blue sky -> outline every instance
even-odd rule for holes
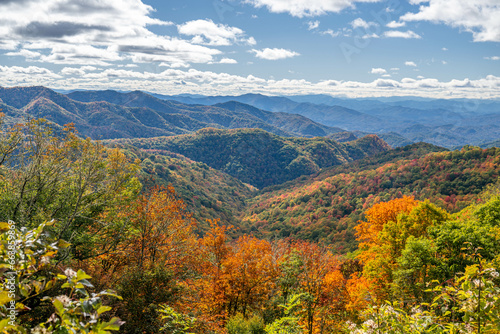
[[[441,98],[458,97],[500,98],[500,2],[496,0],[360,0],[45,0],[0,0],[0,85],[6,87],[22,85],[43,85],[57,89],[96,89],[141,90],[165,94],[187,93],[213,95],[260,93],[271,95],[322,94],[353,97],[412,95]]]

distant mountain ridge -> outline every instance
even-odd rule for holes
[[[394,147],[422,141],[449,148],[461,147],[465,145],[479,145],[500,140],[500,101],[496,100],[430,99],[403,97],[399,98],[345,99],[322,95],[313,95],[282,97],[248,94],[237,96],[162,95],[145,93],[140,91],[126,92],[108,91],[75,91],[64,95],[44,87],[16,87],[12,88],[0,88],[0,107],[9,119],[15,120],[24,117],[44,117],[60,125],[73,121],[82,135],[97,139],[167,136],[189,133],[208,127],[228,129],[241,128],[258,128],[282,136],[326,137],[335,138],[337,134],[347,130],[357,137],[370,133],[375,134]]]
[[[495,140],[500,138],[500,100],[436,99],[414,98],[407,97],[397,98],[381,98],[349,99],[337,98],[325,95],[312,95],[279,97],[256,94],[245,94],[238,96],[166,96],[156,95],[162,98],[176,100],[188,103],[196,103],[210,105],[233,100],[252,105],[259,108],[276,112],[283,112],[299,114],[319,123],[343,128],[349,131],[358,131],[374,133],[385,139],[392,146],[399,146],[414,142],[423,141],[448,148],[459,147],[470,144],[474,145]],[[406,140],[392,136],[383,136],[391,132],[405,138]]]
[[[81,134],[96,139],[126,138],[168,136],[189,133],[206,127],[227,128],[259,128],[283,136],[324,136],[338,132],[343,129],[322,125],[297,114],[275,113],[244,105],[216,106],[189,105],[174,101],[164,101],[142,92],[121,93],[113,91],[79,91],[64,95],[44,87],[15,87],[13,88],[0,88],[0,106],[9,119],[18,120],[25,118],[44,118],[60,126],[72,122]]]

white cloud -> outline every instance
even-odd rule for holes
[[[406,66],[417,67],[417,64],[415,62],[411,61],[406,61],[405,64]]]
[[[380,36],[374,33],[370,34],[367,34],[362,36],[363,39],[376,38],[380,38]]]
[[[448,51],[448,50],[445,46],[444,48],[443,46],[442,51]]]
[[[25,67],[17,66],[7,67],[9,66],[0,66],[0,71],[5,72],[3,73],[25,74],[31,74],[35,75],[40,74],[45,75],[49,75],[53,77],[60,77],[52,72],[51,70],[45,68],[34,66]]]
[[[191,69],[180,69],[170,68],[160,72],[142,72],[123,69],[119,70],[113,69],[88,73],[78,76],[62,76],[44,68],[36,67],[0,66],[0,87],[44,85],[56,89],[92,89],[139,90],[167,94],[196,93],[202,92],[207,95],[236,94],[243,92],[260,93],[270,95],[317,94],[339,95],[348,97],[403,96],[410,95],[437,98],[461,97],[474,98],[500,98],[500,93],[497,89],[500,85],[500,77],[490,75],[476,80],[464,79],[454,79],[447,82],[431,78],[404,78],[399,81],[380,78],[370,82],[328,80],[313,82],[301,79],[265,79],[250,75],[242,76]]]
[[[269,60],[276,60],[294,57],[301,55],[298,53],[293,51],[280,48],[266,48],[262,50],[258,50],[254,49],[250,51],[256,54],[254,55],[258,58]]]
[[[20,56],[25,58],[28,60],[32,60],[35,58],[39,58],[41,55],[41,53],[32,51],[25,49],[21,49],[20,51],[14,52],[9,52],[4,55],[11,56]]]
[[[97,70],[99,69],[93,66],[82,66],[79,68],[69,67],[65,67],[59,72],[63,75],[72,76],[76,75],[81,76],[85,75],[88,72],[92,72]]]
[[[377,2],[380,0],[244,0],[244,2],[251,4],[257,8],[266,7],[270,12],[277,13],[287,13],[293,16],[300,17],[309,16],[307,17],[323,15],[330,12],[337,13],[347,8],[354,8],[355,2]]]
[[[384,32],[384,36],[390,38],[401,38],[410,39],[412,38],[419,39],[422,37],[421,36],[410,30],[406,31],[407,32],[391,30],[389,31]]]
[[[447,64],[447,61],[442,61],[442,64],[445,65]]]
[[[316,20],[317,21],[309,21],[308,24],[308,30],[318,29],[317,28],[319,27],[320,22]]]
[[[392,21],[387,24],[386,23],[386,27],[394,29],[402,27],[406,25],[406,23],[404,22],[400,22]]]
[[[65,67],[59,72],[63,75],[72,76],[81,76],[85,75],[86,72],[84,70],[77,68]]]
[[[99,69],[93,66],[82,66],[80,69],[84,71],[95,71]],[[135,64],[131,64],[129,65],[133,65]]]
[[[255,45],[256,43],[256,39],[255,41],[254,37],[249,37],[246,41],[248,45]]]
[[[10,0],[0,2],[0,49],[7,49],[19,55],[28,55],[27,50],[41,53],[37,61],[59,64],[73,64],[106,66],[118,61],[147,59],[151,61],[178,63],[207,63],[213,61],[213,56],[221,51],[212,48],[196,45],[186,40],[156,34],[149,30],[149,25],[172,25],[173,23],[156,19],[150,16],[154,9],[140,0],[110,0],[106,1],[92,0],[79,1],[69,0]]]
[[[158,65],[161,67],[165,67],[177,69],[175,68],[189,68],[190,66],[189,64],[181,62],[162,62]]]
[[[388,72],[385,69],[381,68],[372,68],[370,73],[375,74],[384,74]]]
[[[222,58],[219,63],[224,64],[236,64],[238,63],[235,59],[227,58]]]
[[[373,84],[377,87],[381,87],[392,88],[400,87],[401,85],[398,81],[394,80],[386,79],[377,79],[371,84]]]
[[[12,40],[1,40],[0,38],[0,50],[16,50],[18,47],[20,43],[18,41]]]
[[[368,29],[373,26],[377,26],[378,24],[374,22],[367,22],[360,18],[358,18],[354,20],[349,24],[353,27],[353,29],[359,28]]]
[[[463,29],[473,34],[473,41],[500,41],[500,2],[495,0],[413,0],[409,3],[416,4],[420,4],[419,12],[415,13],[407,13],[400,18],[400,20],[407,21],[429,21],[435,23],[443,23],[450,26]]]
[[[396,67],[395,67],[390,69],[392,71],[398,71],[401,69]]]
[[[125,59],[117,51],[110,48],[95,47],[91,45],[65,44],[56,44],[52,46],[51,53],[48,55],[44,55],[40,57],[40,61],[56,64],[83,64],[105,66],[109,66],[111,61],[112,62]],[[25,46],[38,48],[38,45],[31,45],[29,44]]]
[[[226,25],[213,23],[213,21],[208,19],[204,20],[198,19],[200,20],[193,20],[177,26],[179,33],[184,35],[193,36],[193,43],[220,46],[227,46],[236,43],[244,43],[255,44],[255,40],[246,38],[244,31],[236,27],[231,27]]]
[[[484,59],[489,60],[500,60],[500,57],[498,56],[492,56],[490,57],[484,57]]]
[[[339,31],[335,32],[331,29],[329,29],[325,31],[321,31],[320,34],[324,35],[328,35],[334,38],[339,36],[340,34],[341,36],[341,32]]]
[[[383,74],[382,77],[387,78],[391,77],[391,75],[389,74]]]

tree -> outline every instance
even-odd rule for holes
[[[449,215],[443,210],[428,202],[420,202],[408,197],[404,197],[375,205],[366,212],[367,222],[360,222],[358,229],[357,237],[360,242],[360,252],[357,257],[364,263],[363,274],[372,284],[371,299],[380,301],[387,300],[391,297],[391,286],[394,281],[394,275],[398,268],[398,260],[406,246],[407,241],[410,236],[417,237],[426,236],[428,229],[432,226],[438,226],[448,219]]]
[[[298,293],[302,294],[301,300],[302,310],[300,314],[305,325],[306,332],[310,334],[320,331],[327,325],[327,316],[338,313],[344,306],[345,300],[345,282],[342,275],[339,270],[339,262],[326,247],[321,246],[303,241],[297,241],[290,246],[300,259],[300,263],[302,263],[302,268],[299,278],[299,284]]]
[[[271,244],[267,241],[248,236],[242,236],[233,242],[229,242],[227,232],[231,228],[224,226],[219,226],[216,222],[212,222],[212,228],[200,241],[202,258],[206,259],[202,267],[202,275],[195,283],[196,289],[199,300],[195,303],[198,310],[203,310],[207,318],[206,321],[214,323],[216,327],[221,327],[230,318],[240,313],[245,317],[255,311],[260,311],[264,303],[268,300],[274,285],[274,279],[277,273],[277,269],[273,258]]]
[[[130,163],[123,153],[116,149],[110,149],[97,142],[79,138],[73,126],[69,125],[55,134],[49,123],[43,120],[34,120],[13,126],[3,126],[0,138],[0,207],[0,220],[12,220],[17,222],[19,226],[34,227],[45,221],[56,220],[52,227],[60,238],[72,243],[72,256],[82,259],[92,255],[92,235],[87,234],[89,229],[110,228],[106,223],[97,219],[101,213],[114,206],[128,201],[138,193],[140,186],[138,180],[134,177],[139,167],[138,162]]]
[[[177,198],[174,187],[156,187],[152,189],[146,194],[140,195],[134,202],[115,209],[102,216],[101,219],[112,222],[112,226],[121,226],[123,233],[119,236],[121,240],[112,249],[108,249],[108,242],[106,237],[110,233],[104,233],[102,241],[96,245],[104,251],[98,256],[83,263],[103,285],[116,285],[124,300],[120,303],[118,313],[126,322],[123,329],[129,333],[157,332],[161,325],[159,318],[159,305],[174,302],[181,288],[178,282],[190,277],[195,266],[197,240],[193,231],[194,223],[190,214],[186,212],[184,202]]]

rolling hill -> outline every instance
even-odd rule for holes
[[[141,159],[141,170],[139,174],[139,178],[145,190],[156,185],[172,185],[175,189],[178,196],[186,203],[187,211],[191,212],[198,223],[197,230],[201,234],[208,229],[207,219],[218,219],[224,224],[239,225],[238,217],[245,206],[245,202],[253,196],[257,189],[227,174],[212,168],[201,162],[197,162],[177,154],[164,154],[165,152],[153,150],[143,150],[132,146],[112,145],[120,147],[130,159]]]
[[[489,184],[496,182],[500,174],[500,149],[496,148],[485,149],[471,148],[460,151],[449,151],[428,144],[420,143],[386,152],[345,165],[329,168],[316,175],[297,179],[284,184],[264,189],[259,195],[251,199],[242,217],[242,229],[262,237],[271,238],[292,237],[325,242],[334,245],[338,252],[353,251],[356,247],[353,228],[362,217],[362,212],[379,201],[386,201],[404,195],[411,195],[420,200],[428,199],[452,212],[456,212],[475,200],[477,195]]]
[[[203,162],[211,167],[224,172],[259,188],[282,183],[300,176],[319,172],[321,168],[341,164],[391,149],[386,143],[374,135],[364,137],[350,143],[338,143],[331,139],[316,137],[311,139],[305,138],[290,138],[282,137],[257,129],[246,129],[226,130],[207,128],[192,134],[170,137],[143,138],[119,140],[113,142],[130,144],[142,149],[148,149],[159,150],[181,154],[195,161]]]

